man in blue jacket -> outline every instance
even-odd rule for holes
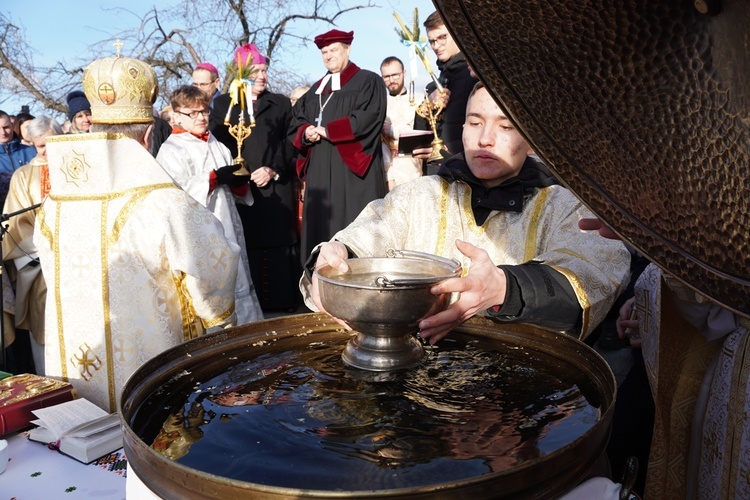
[[[9,188],[10,179],[14,171],[27,163],[36,156],[36,151],[33,147],[22,144],[19,137],[15,136],[12,123],[9,115],[0,109],[0,207],[2,207]]]
[[[0,145],[2,148],[2,153],[0,156],[0,172],[13,172],[20,167],[28,163],[32,158],[36,156],[36,152],[33,147],[22,144],[19,138],[14,134],[12,121],[9,115],[0,109]]]

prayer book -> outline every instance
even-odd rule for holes
[[[30,422],[34,417],[31,411],[65,402],[73,399],[73,388],[69,383],[33,374],[20,374],[1,378],[0,383],[0,437],[30,427]]]
[[[430,148],[435,135],[432,131],[416,130],[411,130],[409,131],[405,131],[400,134],[398,140],[398,156],[411,156],[413,151],[416,149]]]
[[[83,463],[89,463],[122,447],[123,437],[118,413],[108,413],[86,399],[81,398],[53,406],[33,411],[38,420],[30,422],[38,426],[29,431],[28,439],[46,444],[52,448]]]

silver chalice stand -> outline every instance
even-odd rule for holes
[[[431,287],[444,280],[461,275],[461,266],[458,261],[424,253],[404,250],[389,250],[385,257],[347,259],[349,271],[345,273],[325,265],[315,272],[318,279],[321,303],[329,314],[346,322],[357,333],[346,345],[341,358],[350,366],[369,371],[388,371],[415,367],[424,357],[424,350],[417,337],[419,320],[428,314],[440,311],[446,307],[450,299],[449,295],[437,296],[430,293]]]

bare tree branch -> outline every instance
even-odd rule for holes
[[[375,7],[374,0],[360,0],[360,4],[343,6],[339,0],[228,0],[205,0],[201,2],[183,0],[171,8],[158,10],[155,6],[141,15],[124,8],[116,7],[107,10],[130,15],[134,20],[134,26],[91,46],[95,58],[112,54],[111,48],[105,46],[120,38],[125,44],[123,54],[143,60],[153,66],[161,89],[160,104],[165,104],[168,94],[177,87],[191,82],[191,72],[201,61],[213,61],[222,72],[222,66],[233,64],[232,53],[237,46],[253,42],[270,58],[280,61],[270,68],[271,80],[277,83],[276,91],[287,92],[303,81],[292,66],[284,65],[282,56],[308,43],[316,24],[335,26],[341,16],[354,11]],[[33,64],[33,47],[25,39],[24,30],[13,24],[7,16],[0,12],[0,105],[9,96],[26,98],[35,105],[59,112],[66,111],[65,95],[74,88],[80,88],[80,75],[92,58],[84,58],[71,69],[61,62],[47,68]],[[223,84],[225,91],[230,82],[226,78]]]
[[[67,106],[56,100],[33,79],[34,69],[30,62],[30,55],[24,52],[25,42],[23,35],[18,27],[11,23],[9,19],[0,13],[0,25],[2,29],[2,35],[0,35],[0,68],[9,74],[10,79],[15,80],[18,86],[23,89],[46,108],[60,112],[65,112]]]

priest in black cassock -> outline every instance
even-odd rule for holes
[[[254,200],[252,207],[238,202],[237,208],[243,227],[252,278],[261,307],[265,311],[296,309],[300,301],[297,284],[301,270],[295,209],[294,172],[291,163],[293,148],[286,137],[292,117],[291,104],[288,97],[267,90],[269,59],[252,43],[236,48],[233,60],[241,60],[244,67],[253,67],[251,95],[255,124],[249,137],[243,142],[241,155],[251,175],[249,184]],[[230,94],[221,94],[214,99],[209,126],[216,138],[230,149],[232,155],[237,155],[237,141],[229,132],[225,120],[229,115],[229,121],[233,126],[239,120],[239,107],[235,106],[228,115]]]
[[[361,69],[349,59],[353,33],[335,29],[315,37],[314,42],[321,51],[324,63],[328,71],[296,104],[289,137],[300,154],[296,167],[299,178],[306,181],[304,201],[301,250],[302,260],[306,258],[317,244],[328,240],[338,231],[351,223],[369,202],[384,196],[387,192],[385,179],[380,135],[387,108],[387,91],[381,77],[373,72]]]

